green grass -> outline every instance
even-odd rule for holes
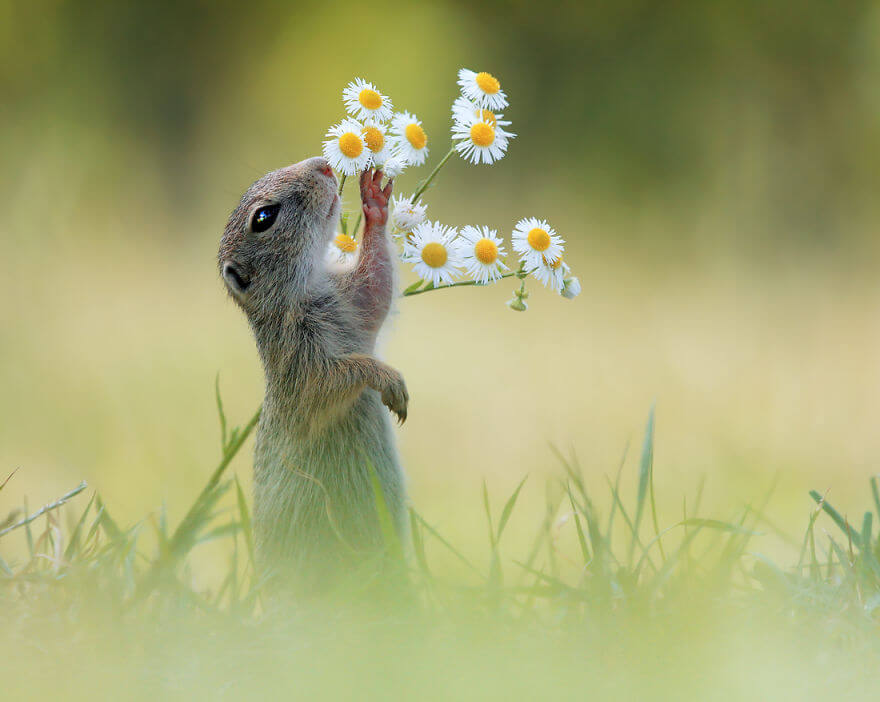
[[[531,487],[525,477],[511,494],[495,499],[483,484],[487,542],[485,561],[473,562],[413,508],[410,517],[412,552],[405,557],[377,491],[377,509],[387,535],[386,561],[409,573],[404,583],[390,578],[379,599],[375,589],[336,593],[317,603],[280,602],[267,597],[255,557],[248,501],[237,479],[225,473],[255,427],[259,412],[245,426],[229,429],[218,390],[221,437],[221,461],[180,523],[172,529],[164,508],[133,525],[121,523],[96,493],[87,498],[83,484],[40,510],[14,513],[0,524],[0,548],[22,539],[24,556],[0,558],[0,667],[8,697],[53,693],[63,686],[65,699],[268,699],[276,697],[466,699],[598,698],[619,699],[802,699],[836,697],[872,699],[868,684],[880,660],[880,540],[872,527],[880,512],[880,487],[873,477],[865,514],[854,524],[816,492],[794,563],[780,564],[760,554],[769,496],[722,519],[700,513],[701,486],[692,499],[683,498],[681,515],[661,525],[654,496],[654,411],[650,413],[642,444],[636,495],[620,494],[620,469],[603,496],[590,495],[576,457],[559,454],[560,475],[547,485],[547,502],[530,548],[518,555],[506,552],[504,536],[522,491]],[[211,588],[193,586],[191,557],[209,541],[223,545],[229,561],[222,578]],[[0,484],[5,497],[15,481]]]

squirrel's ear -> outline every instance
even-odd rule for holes
[[[250,277],[243,272],[241,268],[231,261],[225,261],[222,267],[222,276],[231,293],[237,298],[242,299],[245,295],[251,283]]]

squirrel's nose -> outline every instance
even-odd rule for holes
[[[329,163],[325,158],[320,157],[316,157],[311,159],[314,169],[323,174],[329,178],[335,178],[333,171]]]

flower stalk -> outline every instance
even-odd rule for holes
[[[470,280],[468,281],[461,281],[438,286],[429,286],[417,289],[407,289],[402,293],[401,297],[408,297],[437,290],[441,290],[449,288],[469,286],[488,287],[493,283],[483,283],[476,281]],[[511,272],[500,275],[497,280],[517,276],[518,272]]]
[[[411,199],[412,202],[417,202],[418,200],[425,191],[448,160],[455,152],[455,147],[453,146],[441,160],[423,183],[419,186]]]

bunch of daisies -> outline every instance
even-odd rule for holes
[[[502,113],[509,103],[498,79],[489,73],[460,69],[457,79],[462,92],[452,105],[451,148],[411,196],[392,198],[392,232],[401,246],[401,258],[419,278],[402,293],[407,296],[449,287],[490,284],[514,276],[521,282],[508,304],[513,310],[526,310],[526,281],[529,275],[570,300],[580,294],[580,284],[563,258],[564,241],[546,220],[530,217],[519,220],[512,230],[511,243],[519,262],[513,270],[505,264],[505,243],[496,230],[483,226],[467,225],[459,229],[429,220],[422,195],[454,153],[473,164],[491,164],[503,158],[514,135],[506,129],[511,124]],[[391,101],[371,83],[359,78],[342,90],[347,117],[327,131],[322,154],[340,175],[340,193],[347,177],[371,167],[382,168],[389,178],[398,177],[407,167],[424,165],[428,156],[428,137],[419,119],[409,111],[395,112]],[[335,263],[352,264],[359,254],[356,236],[360,217],[349,234],[346,214],[341,219],[342,230],[329,245],[328,259]]]

